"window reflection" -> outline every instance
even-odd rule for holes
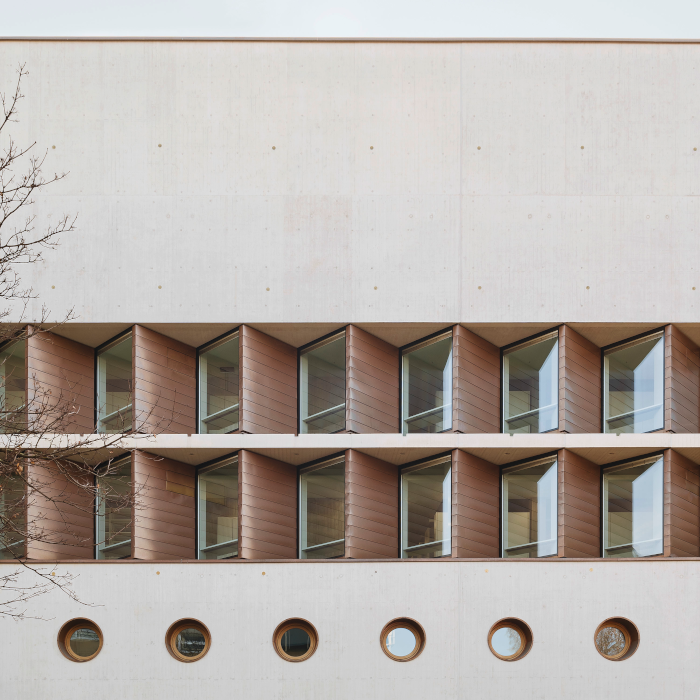
[[[240,369],[239,346],[239,334],[236,332],[200,351],[199,356],[200,433],[216,434],[229,433],[239,429],[239,379]]]
[[[110,465],[110,473],[97,478],[98,491],[97,543],[97,559],[123,559],[131,556],[131,536],[132,508],[130,502],[131,480],[131,456]]]
[[[98,418],[98,433],[119,433],[131,430],[132,424],[132,336],[130,332],[99,351],[97,361],[97,396]]]
[[[238,457],[203,469],[198,474],[199,502],[199,559],[223,559],[235,557],[238,553]]]
[[[664,340],[663,331],[650,336],[604,351],[604,396],[605,432],[626,433],[642,433],[663,429],[664,425],[663,393],[664,389]]]
[[[557,554],[557,461],[552,457],[505,470],[502,478],[503,500],[503,556],[509,558],[529,558],[553,556]]]
[[[26,378],[27,372],[25,360],[26,341],[21,341],[6,344],[0,352],[0,411],[2,415],[0,431],[9,433],[26,429],[26,409],[18,413],[26,404]],[[34,410],[41,410],[37,406]]]
[[[503,357],[503,399],[504,421],[503,431],[510,433],[541,433],[556,429],[558,425],[558,330],[545,336],[541,336],[505,351]]]

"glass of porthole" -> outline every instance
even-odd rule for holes
[[[533,640],[532,632],[528,625],[521,620],[514,618],[507,618],[499,621],[491,627],[488,637],[488,644],[491,651],[497,658],[506,661],[515,661],[525,656],[531,648]]]
[[[410,661],[418,657],[425,647],[426,635],[421,625],[414,620],[407,618],[398,618],[388,623],[383,629],[380,636],[380,644],[384,653],[393,660],[403,662]]]
[[[61,628],[58,635],[58,642],[59,648],[65,657],[76,662],[86,662],[96,657],[102,648],[103,636],[99,627],[91,621],[86,619],[74,619],[64,624]]]
[[[283,621],[275,630],[273,634],[273,645],[276,652],[282,659],[291,662],[299,662],[307,660],[315,653],[318,645],[318,634],[314,626],[306,620],[296,618]]]
[[[612,661],[619,661],[627,659],[634,654],[638,647],[639,641],[639,632],[635,625],[625,618],[610,618],[601,623],[596,630],[594,640],[597,651],[605,658]]]
[[[211,646],[211,636],[206,626],[197,620],[189,619],[182,619],[171,625],[166,634],[166,647],[171,655],[179,661],[187,663],[197,661],[205,656]]]

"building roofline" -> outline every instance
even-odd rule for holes
[[[506,37],[500,38],[478,37],[431,38],[351,37],[322,37],[210,37],[124,36],[76,36],[72,37],[50,36],[10,36],[0,38],[0,42],[278,42],[301,43],[598,43],[609,44],[614,43],[637,44],[700,44],[700,38],[682,38],[678,39],[648,38],[538,38]]]

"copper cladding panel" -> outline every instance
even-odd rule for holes
[[[559,450],[558,455],[558,557],[589,557],[596,558],[601,556],[601,468],[585,459],[568,450]]]
[[[696,433],[700,431],[700,351],[697,345],[673,325],[665,327],[665,430],[677,433]]]
[[[72,433],[94,433],[94,350],[86,345],[60,337],[50,332],[40,332],[27,339],[26,357],[28,401],[34,400],[39,404],[45,404],[49,410],[46,417],[51,421],[59,421],[61,432]],[[51,408],[57,409],[52,413]]]
[[[700,467],[673,450],[665,450],[664,455],[664,557],[700,557]]]
[[[346,454],[345,467],[345,558],[365,559],[388,558],[397,558],[399,551],[399,478],[398,467],[354,450],[348,450]]]
[[[500,349],[463,327],[457,324],[453,329],[453,431],[464,433],[501,433],[500,414],[501,368]]]
[[[346,431],[356,433],[399,433],[400,413],[400,372],[399,349],[357,327],[351,325],[346,328]]]
[[[133,328],[134,422],[136,429],[142,432],[189,434],[196,432],[196,349],[136,324]]]
[[[240,362],[240,431],[247,433],[268,434],[273,433],[296,434],[297,430],[297,349],[248,326],[242,325],[239,332]]]
[[[462,558],[500,557],[500,470],[498,466],[460,450],[453,450],[452,455],[452,556]]]
[[[33,462],[28,464],[28,480],[31,486],[27,511],[27,522],[33,538],[27,545],[27,557],[33,560],[94,559],[94,526],[93,499],[89,490],[82,489],[74,483],[84,477],[77,468],[73,472],[68,464],[59,466],[53,462]]]
[[[599,348],[566,325],[559,327],[559,432],[572,433],[602,433],[602,363],[601,352]]]
[[[136,450],[133,454],[133,478],[136,504],[132,529],[132,556],[137,559],[196,559],[196,468],[171,459],[163,458]]]
[[[239,453],[239,557],[246,559],[297,559],[297,517],[298,495],[297,468],[286,463],[242,449]]]

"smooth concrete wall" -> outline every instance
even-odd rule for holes
[[[79,214],[78,229],[25,276],[39,294],[30,316],[46,303],[56,318],[73,306],[81,322],[123,323],[476,322],[695,322],[700,306],[700,138],[700,44],[276,42],[58,42],[0,41],[0,87],[9,92],[19,62],[29,70],[14,136],[22,143],[34,140],[47,151],[46,172],[71,171],[36,204],[39,228],[63,213]]]
[[[228,697],[267,700],[271,698],[408,700],[517,697],[547,700],[697,698],[698,629],[700,616],[697,600],[700,570],[696,561],[587,562],[422,562],[73,564],[59,567],[78,576],[74,587],[85,607],[58,592],[35,599],[32,612],[47,618],[14,624],[6,619],[0,641],[3,697],[22,699],[82,700],[92,698],[167,700]],[[317,628],[321,642],[315,656],[303,663],[286,663],[274,653],[271,638],[276,625],[290,617],[304,617]],[[74,617],[88,617],[98,624],[106,637],[101,653],[91,662],[76,664],[61,656],[55,639],[61,624]],[[422,655],[408,663],[397,663],[384,656],[379,645],[380,630],[388,621],[405,615],[422,623],[428,640]],[[164,635],[170,624],[184,617],[194,617],[207,625],[213,638],[210,652],[199,662],[187,664],[176,661],[165,650]],[[512,616],[525,620],[534,632],[534,645],[528,656],[511,664],[495,658],[487,647],[487,633],[496,620]],[[627,617],[637,625],[641,639],[637,652],[628,660],[613,663],[600,656],[592,643],[595,630],[602,621],[613,616]]]

